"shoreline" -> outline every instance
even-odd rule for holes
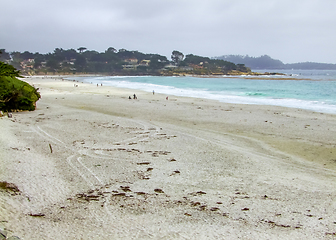
[[[3,132],[0,138],[1,161],[0,180],[15,184],[21,192],[15,196],[0,190],[0,225],[22,239],[87,239],[174,238],[178,239],[191,238],[205,239],[236,238],[273,239],[332,238],[336,233],[336,224],[334,202],[336,195],[336,139],[336,116],[303,110],[264,105],[251,105],[231,104],[205,99],[171,96],[166,100],[166,95],[135,90],[93,85],[89,83],[72,82],[49,78],[45,79],[32,77],[24,80],[40,88],[41,96],[35,111],[14,113],[12,120],[6,117],[0,118],[0,125]],[[132,94],[137,94],[138,99],[127,99]]]
[[[246,79],[267,80],[288,80],[299,81],[303,80],[316,81],[320,81],[318,80],[306,78],[295,78],[282,73],[276,74],[255,73],[257,74],[253,74],[231,75],[197,75],[193,74],[173,75],[169,76],[163,75],[118,75],[96,74],[85,74],[63,75],[57,75],[59,74],[52,75],[48,74],[42,75],[44,74],[31,76],[29,75],[24,75],[25,78],[38,77],[64,78],[65,77],[88,77],[92,76],[111,77],[140,77],[144,76],[161,77],[185,77],[206,78],[242,78]],[[280,76],[278,77],[275,76]]]
[[[218,101],[224,103],[238,104],[259,105],[266,105],[284,107],[295,109],[301,109],[316,112],[328,114],[332,114],[336,115],[336,109],[332,109],[336,105],[329,105],[322,102],[317,106],[315,100],[310,100],[296,99],[286,98],[282,99],[276,98],[257,98],[249,96],[250,95],[244,96],[237,96],[239,95],[229,96],[231,95],[221,97],[210,93],[204,92],[205,95],[210,94],[206,97],[204,97],[201,99]],[[171,95],[175,97],[189,97],[193,98],[195,96],[189,96],[190,94],[184,94],[164,93],[165,90],[156,92],[162,94]],[[240,80],[287,80],[285,79],[267,79],[251,78],[239,77]],[[310,80],[308,79],[296,79],[295,81]],[[75,81],[79,82],[79,80],[64,79],[70,81]],[[147,92],[152,92],[152,90],[140,90]],[[132,90],[132,88],[122,87],[120,88],[124,88]],[[232,78],[228,76],[224,78]],[[199,93],[195,89],[197,95]],[[302,104],[303,100],[306,104]],[[314,81],[320,81],[318,80],[311,80]],[[190,77],[196,77],[195,75]],[[209,78],[213,78],[210,75]],[[300,102],[302,106],[299,106]],[[100,82],[96,84],[101,84]]]

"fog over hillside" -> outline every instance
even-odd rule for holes
[[[250,68],[253,69],[300,69],[304,70],[305,69],[309,70],[310,69],[331,70],[335,69],[336,71],[336,64],[324,63],[310,62],[290,63],[286,64],[279,60],[271,58],[271,57],[267,55],[263,55],[259,57],[253,57],[246,55],[224,55],[219,57],[215,57],[216,59],[220,59],[235,63],[236,64],[245,64],[245,66]]]

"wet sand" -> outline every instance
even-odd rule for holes
[[[40,88],[42,98],[38,101],[36,111],[13,113],[13,118],[0,117],[0,150],[1,154],[0,181],[15,184],[21,192],[0,189],[0,227],[6,228],[10,235],[16,235],[23,239],[236,239],[333,239],[336,235],[336,116],[302,110],[270,106],[228,104],[209,100],[169,96],[167,101],[165,95],[61,80],[57,78],[32,77],[24,80]],[[139,99],[127,99],[135,93]]]

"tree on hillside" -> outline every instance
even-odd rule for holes
[[[22,61],[21,54],[20,52],[16,51],[12,52],[10,53],[12,54],[10,54],[14,62],[15,61]]]
[[[34,63],[33,67],[36,69],[40,68],[42,65],[43,59],[38,57],[35,57],[34,59]]]
[[[109,47],[105,52],[105,53],[108,52],[116,53],[117,51],[115,48],[111,47]]]
[[[53,72],[57,71],[60,67],[60,63],[58,59],[54,57],[51,57],[47,62],[46,66],[49,68],[49,71]]]
[[[137,58],[136,57],[134,53],[134,51],[129,51],[125,49],[120,49],[117,54],[121,61],[122,60],[133,58]]]
[[[73,49],[65,50],[61,48],[55,48],[53,53],[49,54],[47,54],[59,60],[60,61],[75,59],[78,54],[76,50]]]
[[[99,61],[106,62],[118,62],[119,59],[117,53],[114,51],[105,51],[105,53],[100,54],[100,56]],[[98,57],[97,55],[96,57]]]
[[[83,47],[80,47],[76,50],[80,51],[78,52],[81,53],[88,48]]]
[[[52,58],[60,62],[64,60],[65,60],[64,51],[62,48],[55,48],[53,53],[52,54],[53,57]]]
[[[183,53],[180,52],[176,50],[175,49],[172,53],[171,57],[172,61],[176,64],[174,65],[179,65],[179,63],[183,61],[184,57]]]
[[[10,60],[11,58],[9,53],[5,51],[7,50],[3,49],[0,49],[0,61]]]
[[[146,57],[150,58],[147,60],[150,60],[149,67],[154,70],[156,69],[159,70],[163,68],[166,64],[168,61],[168,59],[164,56],[163,56],[156,54],[150,54],[150,55]]]
[[[210,58],[206,57],[203,57],[191,54],[188,54],[185,59],[184,62],[186,62],[188,64],[200,64],[201,62],[205,63],[203,62],[209,62],[211,61]]]
[[[33,59],[34,58],[34,54],[28,51],[26,51],[22,53],[21,52],[20,57],[24,60]]]
[[[82,53],[82,57],[83,56],[88,60],[90,60],[96,56],[99,55],[99,52],[92,50],[87,50],[89,51],[84,51],[86,52]]]
[[[12,52],[10,53],[12,60],[11,65],[18,69],[20,69],[21,65],[20,67],[20,61],[21,63],[23,59],[21,57],[21,53],[17,51]]]
[[[84,71],[86,64],[86,58],[84,56],[80,55],[76,58],[76,59],[75,63],[74,63],[77,70],[78,71]]]

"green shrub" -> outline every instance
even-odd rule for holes
[[[15,68],[10,65],[0,62],[0,110],[7,112],[15,110],[27,110],[31,111],[35,110],[35,105],[36,101],[38,101],[41,96],[34,87],[30,86],[29,84],[18,79],[15,77],[20,77],[19,72]]]

